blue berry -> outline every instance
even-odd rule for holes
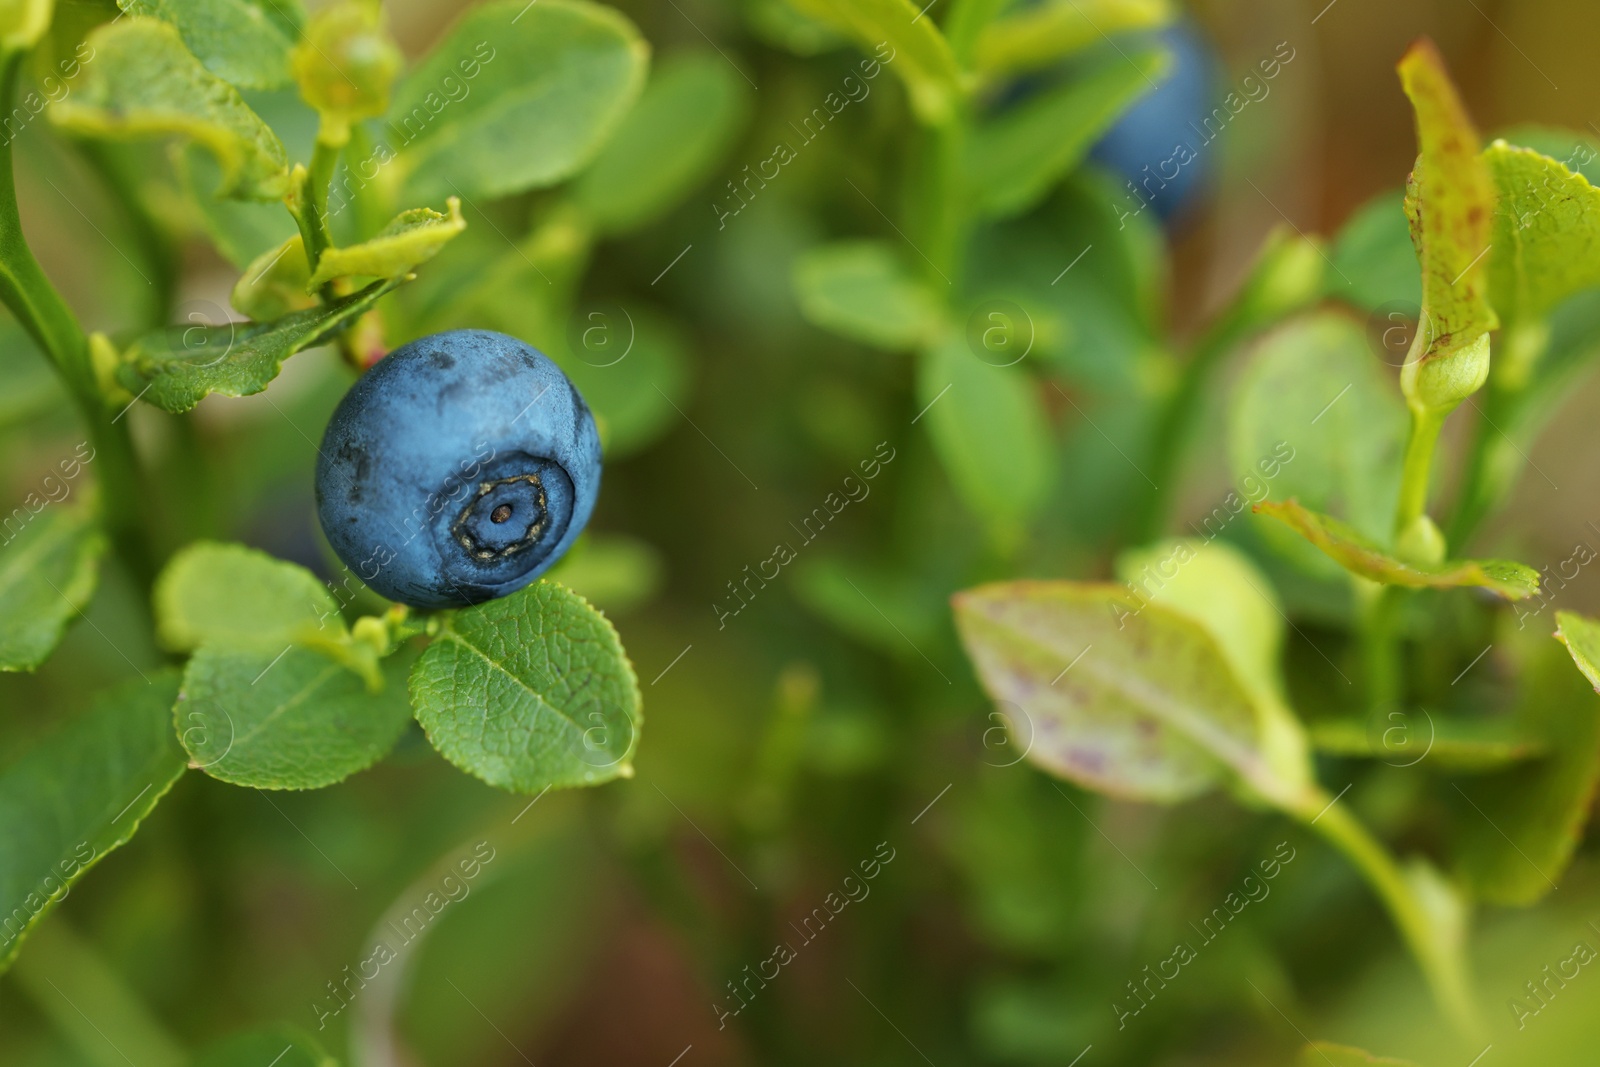
[[[1092,149],[1092,158],[1136,187],[1136,197],[1150,202],[1161,219],[1173,219],[1198,199],[1217,167],[1215,140],[1233,117],[1218,89],[1218,62],[1215,51],[1197,26],[1182,22],[1150,36],[1171,54],[1172,71],[1154,90],[1133,104]]]
[[[324,436],[315,479],[320,523],[334,550],[362,581],[387,598],[426,608],[461,606],[504,596],[529,584],[565,554],[589,519],[599,492],[602,462],[595,422],[584,400],[556,364],[523,341],[491,331],[459,330],[417,339],[384,357],[351,388],[333,415]]]

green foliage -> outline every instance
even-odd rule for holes
[[[66,627],[77,617],[95,591],[100,558],[106,550],[106,539],[88,508],[53,504],[35,495],[0,521],[5,540],[0,547],[0,671],[32,670],[44,662],[59,642]]]
[[[334,279],[343,277],[392,278],[403,276],[438,253],[446,243],[465,229],[458,198],[452,197],[448,200],[448,214],[442,214],[427,208],[414,208],[401,213],[372,239],[353,246],[325,249],[304,288],[310,292]]]
[[[574,183],[573,194],[591,222],[603,232],[623,232],[654,222],[711,173],[748,119],[750,105],[745,84],[721,57],[700,52],[673,57],[657,67],[639,98],[592,163]]]
[[[289,53],[301,29],[304,15],[297,0],[118,0],[118,6],[125,14],[157,18],[174,25],[188,50],[213,74],[241,89],[272,89],[288,81]]]
[[[1356,212],[1333,241],[1278,227],[1251,263],[1226,215],[1136,212],[1121,179],[1084,164],[1090,145],[1166,73],[1151,31],[1180,15],[1168,0],[712,0],[650,9],[644,25],[666,58],[646,77],[650,47],[624,16],[588,0],[498,0],[395,20],[425,47],[409,72],[371,0],[1,2],[0,321],[3,484],[24,500],[0,530],[0,956],[182,779],[137,846],[31,937],[1,1004],[0,1058],[29,1064],[558,1060],[580,1039],[591,1059],[664,1063],[693,1038],[693,1055],[781,1062],[1402,1064],[1322,1042],[1339,1033],[1422,1062],[1584,1063],[1595,995],[1572,978],[1506,1022],[1523,980],[1566,965],[1594,862],[1584,846],[1600,759],[1600,627],[1582,609],[1589,535],[1539,571],[1522,563],[1452,557],[1564,543],[1565,492],[1529,495],[1467,544],[1515,486],[1541,425],[1579,394],[1600,337],[1600,275],[1593,274],[1595,146],[1552,130],[1514,130],[1485,150],[1430,45],[1401,63],[1421,155],[1405,198],[1388,193]],[[315,547],[311,475],[322,426],[354,375],[391,349],[442,327],[506,329],[550,353],[598,415],[607,489],[590,529],[542,582],[456,611],[418,612],[385,603]],[[1292,93],[1251,109],[1201,163],[1225,204],[1276,200],[1274,150],[1300,115]],[[681,1020],[675,989],[719,991],[703,1021],[656,1049],[653,1012]],[[78,501],[41,483],[63,441],[95,456]],[[775,942],[824,921],[828,942],[771,978]],[[223,326],[209,241],[240,272],[231,299],[250,321]],[[1440,435],[1446,414],[1488,380],[1473,435]],[[595,1026],[618,999],[651,1007],[640,1028]],[[1422,324],[1396,388],[1393,337]],[[1429,516],[1436,451],[1449,512]],[[1374,895],[1398,937],[1373,936]]]
[[[308,571],[245,546],[196,541],[178,553],[166,567],[154,587],[153,600],[158,636],[163,646],[176,651],[192,651],[207,643],[235,646],[258,645],[275,650],[284,644],[310,638],[331,625],[343,628],[337,606],[327,588]]]
[[[795,6],[849,37],[878,60],[888,64],[904,82],[916,113],[923,122],[937,126],[951,119],[964,93],[964,77],[948,42],[933,20],[922,18],[919,9],[909,0],[793,0]]]
[[[218,641],[202,645],[185,668],[182,691],[171,710],[179,737],[195,766],[218,780],[261,789],[314,789],[332,785],[374,764],[391,750],[411,717],[404,688],[408,662],[398,657],[386,663],[380,691],[374,692],[360,675],[321,652],[286,644],[275,650],[255,641],[245,648]]]
[[[83,67],[79,89],[50,110],[52,119],[66,130],[83,136],[125,139],[178,136],[208,148],[222,169],[222,181],[214,195],[259,200],[277,200],[288,191],[287,156],[282,142],[226,81],[206,69],[185,46],[177,30],[169,23],[150,18],[128,17],[97,30],[87,39],[96,59]]]
[[[460,611],[446,621],[411,673],[410,689],[416,715],[434,745],[451,762],[491,784],[518,792],[538,793],[547,788],[593,784],[633,773],[631,761],[641,724],[639,687],[612,625],[581,598],[552,581],[540,581],[515,594]]]
[[[1294,319],[1264,337],[1254,348],[1234,388],[1227,440],[1234,486],[1250,501],[1297,499],[1309,509],[1340,516],[1365,537],[1381,543],[1391,531],[1406,429],[1405,408],[1368,350],[1360,328],[1344,316],[1329,310]],[[1258,524],[1270,542],[1312,573],[1327,575],[1332,569],[1298,538],[1269,524]]]
[[[163,672],[146,679],[134,679],[103,694],[91,708],[21,756],[0,774],[0,809],[9,828],[0,845],[0,967],[12,962],[26,933],[63,898],[89,868],[128,840],[184,770],[183,754],[170,727],[169,710],[178,685],[175,674]]]
[[[919,360],[915,391],[931,436],[959,497],[1001,543],[1015,540],[1025,522],[1043,503],[1053,471],[1048,423],[1035,386],[1021,365],[996,365],[979,358],[960,335],[950,335]]]
[[[1493,232],[1494,249],[1489,274],[1491,302],[1508,330],[1543,319],[1557,304],[1579,291],[1600,285],[1600,256],[1600,194],[1583,175],[1540,153],[1496,140],[1484,154],[1499,193]]]
[[[123,351],[119,379],[123,387],[147,402],[172,413],[188,411],[211,393],[237,397],[261,392],[276,378],[285,359],[302,350],[324,342],[333,331],[348,323],[405,280],[401,277],[375,282],[352,294],[263,323],[163,328],[144,335]]]
[[[496,0],[471,9],[397,87],[386,123],[399,151],[395,164],[403,172],[408,199],[436,202],[454,194],[468,202],[549,186],[569,177],[591,160],[634,102],[643,84],[648,48],[630,22],[611,9],[579,0],[544,0],[531,7],[513,0]]]
[[[797,261],[794,274],[795,289],[802,313],[815,325],[848,338],[890,351],[914,349],[933,342],[941,329],[942,309],[935,295],[910,269],[892,246],[880,241],[849,241],[815,248]]]
[[[1168,63],[1160,50],[1142,49],[1127,55],[1113,56],[1053,89],[988,119],[974,130],[966,152],[966,180],[975,191],[978,211],[1002,217],[1020,213],[1034,206],[1080,163],[1092,145],[1127,107],[1165,77]]]

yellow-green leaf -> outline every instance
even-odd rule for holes
[[[1595,688],[1600,693],[1600,623],[1585,616],[1572,612],[1563,611],[1556,614],[1558,627],[1556,636],[1566,647],[1577,667]]]
[[[1051,0],[1030,6],[1015,5],[1014,13],[990,23],[977,38],[976,67],[987,76],[1049,67],[1065,57],[1106,39],[1109,34],[1159,27],[1174,19],[1177,7],[1169,0]]]
[[[948,43],[933,19],[925,16],[911,0],[792,0],[800,10],[844,32],[878,60],[893,69],[906,85],[917,117],[928,124],[941,124],[952,116],[965,91],[964,76]]]
[[[1548,156],[1498,140],[1486,150],[1485,157],[1500,197],[1494,220],[1494,246],[1490,259],[1491,302],[1509,329],[1546,316],[1559,302],[1582,289],[1600,285],[1600,192],[1584,177]]]
[[[1482,385],[1489,367],[1487,333],[1499,324],[1488,301],[1487,254],[1490,246],[1494,193],[1489,171],[1480,154],[1478,136],[1434,46],[1424,39],[1413,46],[1398,65],[1402,85],[1414,108],[1420,152],[1407,187],[1406,210],[1423,274],[1423,323],[1402,373],[1402,387],[1414,407],[1449,410]]]
[[[0,53],[26,50],[32,47],[48,29],[53,11],[53,0],[0,0],[0,23],[5,29],[0,31]]]
[[[342,632],[345,626],[331,593],[310,571],[243,545],[196,541],[177,553],[159,575],[152,596],[158,635],[163,646],[176,651],[191,651],[207,642],[235,646],[267,645],[274,653],[286,643],[316,636],[328,626]]]
[[[1532,567],[1511,560],[1455,560],[1431,565],[1400,560],[1346,523],[1302,507],[1296,499],[1269,501],[1254,505],[1253,511],[1279,519],[1354,574],[1376,582],[1413,588],[1484,587],[1514,601],[1535,595],[1539,589],[1539,573]]]
[[[51,108],[52,120],[67,130],[90,137],[125,139],[178,136],[203,144],[216,158],[224,176],[216,195],[259,200],[279,200],[289,189],[286,151],[277,137],[231,85],[206,69],[187,48],[173,25],[156,19],[130,16],[96,29],[87,40],[96,58],[85,65],[76,90]]]
[[[309,268],[301,236],[297,233],[280,245],[261,254],[247,266],[232,290],[230,302],[237,311],[256,321],[266,321],[314,306],[317,300],[308,294],[310,277]]]
[[[449,197],[447,204],[448,212],[443,214],[428,208],[415,208],[402,212],[372,239],[349,247],[328,249],[322,255],[306,286],[308,293],[335,278],[344,277],[390,278],[402,275],[434,256],[447,242],[465,229],[459,198]]]
[[[257,89],[273,88],[287,82],[289,52],[299,34],[302,12],[298,1],[260,0],[116,0],[126,14],[158,18],[175,26],[187,47],[213,73],[237,87]]]

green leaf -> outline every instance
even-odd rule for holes
[[[256,321],[267,321],[315,306],[319,302],[309,293],[310,271],[302,239],[297,233],[275,248],[269,249],[250,262],[235,285],[230,296],[230,303],[237,311]]]
[[[1300,1067],[1417,1067],[1409,1061],[1374,1056],[1360,1049],[1324,1042],[1315,1042],[1305,1047],[1300,1058]]]
[[[1556,616],[1558,627],[1556,636],[1566,647],[1572,659],[1584,676],[1596,690],[1600,693],[1600,623],[1574,612],[1561,611]]]
[[[76,90],[51,108],[52,120],[69,131],[90,137],[132,139],[178,135],[205,146],[215,157],[224,177],[216,195],[258,200],[280,200],[289,190],[287,156],[281,141],[228,83],[206,69],[187,49],[173,25],[151,18],[126,17],[97,29],[86,39],[96,58],[84,66]]]
[[[1340,719],[1316,723],[1309,731],[1315,749],[1336,756],[1381,759],[1393,766],[1406,767],[1419,763],[1448,771],[1481,772],[1543,755],[1549,747],[1517,717],[1467,718],[1431,713],[1423,709],[1413,712],[1393,711],[1366,722],[1355,719]]]
[[[1582,175],[1531,149],[1515,147],[1502,140],[1494,142],[1484,154],[1500,197],[1495,215],[1489,278],[1492,304],[1509,330],[1545,317],[1556,305],[1578,291],[1600,285],[1600,192]]]
[[[405,673],[414,657],[398,655],[383,663],[383,690],[373,694],[359,674],[324,654],[286,643],[281,648],[202,645],[185,668],[182,689],[172,710],[176,730],[194,765],[210,776],[234,784],[265,789],[314,789],[331,785],[378,762],[394,747],[409,719]]]
[[[375,282],[357,293],[265,323],[235,323],[218,326],[172,327],[144,334],[124,354],[118,380],[132,393],[169,412],[177,413],[189,410],[211,393],[237,397],[262,392],[277,375],[284,360],[297,352],[326,342],[332,333],[368,309],[378,299],[403,283],[404,277]]]
[[[306,569],[242,545],[196,541],[175,555],[158,577],[153,594],[158,636],[163,646],[174,651],[190,651],[208,643],[240,647],[267,646],[275,654],[284,644],[314,635],[332,623],[342,629],[338,607],[325,585]]]
[[[1402,387],[1409,401],[1425,409],[1448,410],[1482,385],[1489,368],[1487,333],[1499,324],[1488,300],[1486,253],[1490,248],[1494,190],[1488,169],[1480,156],[1478,137],[1432,43],[1424,39],[1411,47],[1399,65],[1402,84],[1415,109],[1417,134],[1421,150],[1407,187],[1406,210],[1423,275],[1423,326],[1402,371]]]
[[[90,600],[96,586],[99,560],[108,543],[87,507],[56,505],[31,493],[24,502],[0,519],[0,671],[32,670],[44,662],[61,639],[67,626]]]
[[[918,364],[917,401],[936,449],[961,499],[999,541],[1011,541],[1020,535],[1023,524],[1042,505],[1052,480],[1051,436],[1043,406],[1031,378],[1021,366],[996,366],[979,359],[960,336],[953,336],[923,355]]]
[[[1588,680],[1573,673],[1556,645],[1541,640],[1523,666],[1517,713],[1548,747],[1550,755],[1493,775],[1455,784],[1444,795],[1455,803],[1458,866],[1475,896],[1490,903],[1521,906],[1534,903],[1550,891],[1566,869],[1583,834],[1600,777],[1600,701]],[[1567,634],[1569,652],[1580,629],[1571,613],[1561,613],[1562,632]]]
[[[1168,57],[1158,49],[1144,49],[1110,57],[1061,85],[979,124],[968,141],[965,160],[966,180],[980,212],[1001,217],[1022,213],[1036,205],[1066,174],[1081,162],[1093,144],[1131,103],[1150,90],[1168,73]]]
[[[1338,515],[1375,542],[1387,538],[1392,526],[1408,420],[1404,405],[1368,349],[1362,331],[1345,316],[1332,312],[1318,312],[1299,317],[1264,337],[1251,352],[1235,386],[1228,416],[1228,449],[1236,503],[1295,498],[1311,510]],[[1310,573],[1333,577],[1338,569],[1299,538],[1274,524],[1259,524],[1268,541]],[[1217,535],[1236,512],[1224,502],[1199,522],[1208,537]]]
[[[1400,315],[1414,317],[1423,300],[1421,277],[1405,209],[1403,190],[1391,190],[1371,198],[1342,225],[1330,254],[1337,272],[1327,278],[1329,295],[1347,301],[1363,311],[1373,311],[1391,304],[1397,305],[1396,326],[1401,322]]]
[[[118,0],[118,7],[128,15],[153,17],[174,25],[186,46],[212,74],[238,87],[256,89],[273,88],[288,81],[288,58],[304,17],[296,0],[171,0]]]
[[[184,770],[185,760],[170,726],[170,708],[177,689],[176,672],[159,672],[147,680],[135,679],[101,694],[87,711],[38,744],[0,774],[0,817],[8,829],[0,838],[0,968],[12,961],[24,934],[66,895],[87,869],[127,840]]]
[[[598,230],[613,233],[636,229],[657,219],[707,179],[713,167],[720,162],[747,119],[750,108],[745,83],[723,58],[713,54],[695,53],[678,56],[661,64],[653,73],[642,94],[593,163],[574,184],[573,194]]]
[[[1186,615],[1147,600],[1124,587],[1053,581],[1027,581],[987,585],[955,595],[956,626],[986,690],[1006,714],[1019,750],[1043,769],[1098,791],[1126,798],[1169,803],[1195,797],[1237,776],[1268,796],[1283,792],[1259,744],[1255,700],[1208,629]]]
[[[580,597],[551,581],[542,580],[512,595],[459,611],[448,618],[413,670],[410,684],[415,713],[432,743],[451,763],[495,786],[517,792],[536,793],[547,787],[590,785],[633,774],[631,762],[640,727],[640,696],[634,672],[609,621]]]
[[[1514,601],[1535,595],[1539,589],[1539,573],[1533,567],[1513,561],[1493,560],[1455,560],[1432,565],[1402,561],[1346,523],[1302,507],[1297,500],[1291,499],[1279,502],[1269,501],[1254,505],[1254,511],[1279,519],[1356,576],[1380,583],[1415,588],[1484,587]]]
[[[314,1039],[296,1027],[286,1024],[279,1024],[268,1028],[232,1036],[202,1049],[192,1061],[192,1067],[338,1067],[338,1061],[322,1049]]]
[[[793,0],[796,7],[853,38],[860,47],[871,52],[878,60],[895,70],[907,87],[915,113],[922,122],[939,125],[951,117],[965,94],[964,76],[947,41],[932,18],[923,18],[920,9],[909,0]]]
[[[438,253],[446,243],[464,230],[466,225],[460,211],[460,200],[452,195],[447,202],[447,214],[442,214],[426,207],[403,211],[372,239],[352,246],[325,249],[305,288],[309,293],[337,277],[392,278],[403,275]]]
[[[1305,787],[1312,779],[1305,732],[1286,704],[1279,665],[1287,620],[1268,579],[1242,552],[1223,542],[1188,539],[1164,542],[1123,553],[1117,560],[1116,573],[1139,597],[1193,619],[1211,634],[1233,674],[1251,695],[1257,718],[1259,743],[1275,776],[1282,782]]]
[[[648,48],[631,22],[614,9],[576,0],[542,0],[531,7],[522,0],[500,0],[472,8],[396,90],[387,123],[399,154],[394,165],[403,170],[407,199],[438,202],[448,195],[491,198],[552,185],[571,176],[593,158],[636,98],[644,79]]]
[[[1196,539],[1176,539],[1122,552],[1116,560],[1116,576],[1150,601],[1196,620],[1210,631],[1237,678],[1259,698],[1281,698],[1282,688],[1278,667],[1286,622],[1265,575],[1239,550],[1223,542],[1207,542]]]
[[[988,76],[1049,67],[1068,56],[1103,41],[1109,34],[1159,27],[1171,21],[1179,11],[1170,0],[1049,0],[1035,5],[1013,5],[1013,13],[990,24],[977,38],[976,66]]]
[[[913,349],[931,341],[942,328],[944,317],[940,302],[888,244],[875,241],[844,241],[809,250],[795,263],[794,283],[802,314],[816,326],[860,342],[891,351]]]

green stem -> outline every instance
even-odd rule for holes
[[[1442,922],[1436,922],[1429,916],[1416,886],[1390,854],[1352,814],[1319,788],[1312,790],[1304,804],[1291,812],[1342,852],[1352,862],[1378,896],[1422,970],[1441,1010],[1463,1031],[1470,1033],[1477,1031],[1465,960]]]
[[[972,68],[978,39],[984,27],[994,19],[1004,4],[1004,0],[954,0],[945,24],[945,33],[956,59],[966,68]]]
[[[1387,711],[1400,705],[1403,689],[1397,630],[1400,612],[1407,591],[1397,586],[1374,587],[1371,583],[1359,580],[1358,595],[1362,600],[1361,648],[1367,684],[1367,706],[1370,712]]]
[[[15,192],[12,138],[0,146],[0,301],[4,302],[52,362],[81,413],[95,451],[102,522],[126,565],[145,588],[154,580],[154,565],[142,519],[143,482],[126,422],[109,409],[101,393],[89,353],[87,338],[69,307],[41,269],[23,233]],[[10,112],[23,53],[11,51],[0,58],[0,113]]]
[[[309,168],[298,180],[289,205],[301,235],[310,271],[315,273],[321,256],[332,244],[327,212],[328,193],[339,157],[349,138],[349,128],[329,124],[324,120],[318,131]],[[331,283],[323,287],[321,295],[324,302],[332,300],[334,295]]]
[[[1395,531],[1397,538],[1425,513],[1433,458],[1441,429],[1449,412],[1446,410],[1413,406],[1410,434],[1405,454],[1400,491],[1395,523]]]
[[[944,123],[927,129],[924,152],[926,181],[922,187],[923,245],[929,269],[929,281],[936,291],[944,291],[952,296],[959,291],[961,266],[971,222],[962,175],[962,161],[968,129],[964,105],[958,105],[956,114]]]

